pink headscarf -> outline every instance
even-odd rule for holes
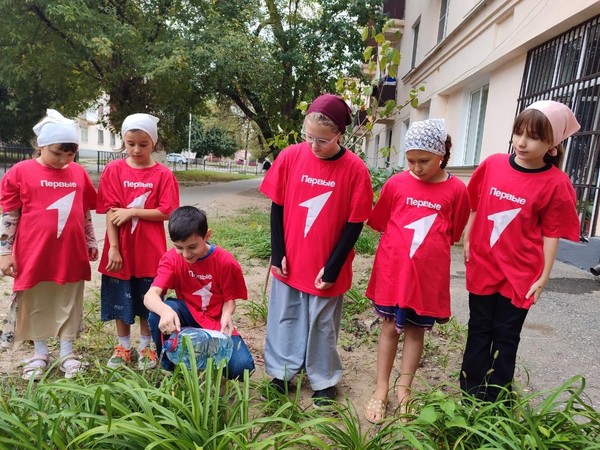
[[[544,114],[550,123],[553,131],[553,146],[556,146],[580,129],[580,125],[571,109],[565,105],[555,101],[547,100],[543,100],[532,103],[525,109],[536,109]]]

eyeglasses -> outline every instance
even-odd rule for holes
[[[301,135],[304,141],[308,142],[307,143],[316,145],[318,147],[323,147],[328,145],[335,141],[337,138],[341,133],[339,132],[331,139],[330,140],[318,138],[316,138],[310,135],[303,130],[302,129]]]

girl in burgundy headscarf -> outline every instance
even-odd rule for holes
[[[313,398],[315,406],[322,406],[335,398],[336,386],[342,375],[342,364],[336,348],[340,325],[343,294],[351,287],[352,273],[353,247],[371,211],[373,196],[369,173],[363,161],[341,144],[346,127],[351,123],[351,112],[342,98],[326,93],[317,98],[308,109],[302,132],[304,142],[285,148],[274,161],[259,189],[273,201],[271,210],[272,272],[274,277],[270,295],[265,352],[265,367],[268,374],[273,377],[272,384],[279,392],[285,392],[289,380],[304,369],[314,392]]]

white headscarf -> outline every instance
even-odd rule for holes
[[[131,130],[140,130],[146,132],[150,137],[154,146],[157,143],[158,137],[157,123],[159,122],[159,118],[145,113],[137,113],[127,116],[122,124],[121,135],[123,139],[126,133]]]
[[[421,150],[433,153],[443,157],[446,153],[445,143],[447,136],[443,119],[429,119],[423,121],[413,122],[407,131],[405,138],[405,151],[416,150]]]
[[[79,144],[79,125],[74,120],[68,119],[63,116],[57,111],[53,109],[47,109],[46,116],[37,124],[32,128],[37,137],[37,145],[41,147],[53,144],[59,144],[68,143]]]

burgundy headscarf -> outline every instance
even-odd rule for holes
[[[339,129],[340,133],[344,133],[346,129],[346,126],[350,124],[352,120],[351,110],[344,100],[340,97],[332,94],[323,94],[315,99],[307,110],[307,114],[314,112],[318,112],[329,118]]]

